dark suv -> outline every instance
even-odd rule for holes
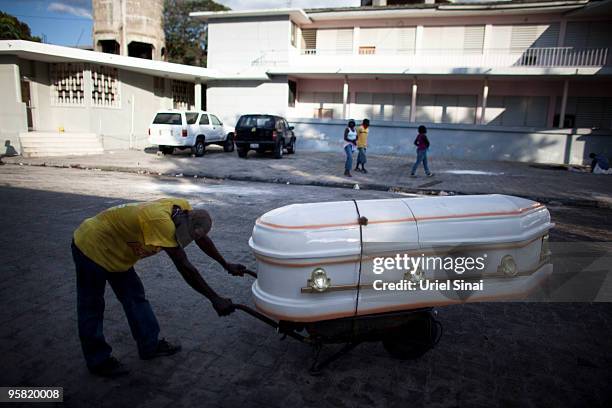
[[[240,116],[235,129],[235,142],[239,157],[246,158],[249,150],[255,150],[261,153],[268,151],[272,151],[277,159],[281,159],[285,148],[288,154],[295,154],[295,146],[296,138],[293,131],[294,127],[288,125],[287,121],[281,117],[272,115],[254,114]]]

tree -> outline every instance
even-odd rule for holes
[[[230,10],[226,6],[217,3],[211,0],[165,0],[164,9],[164,29],[167,54],[168,61],[182,64],[206,67],[207,33],[207,25],[199,20],[189,17],[189,12],[200,11],[221,11]]]
[[[32,36],[30,28],[26,23],[20,21],[14,16],[0,11],[0,40],[13,40],[17,39],[41,42],[41,38],[37,36]]]

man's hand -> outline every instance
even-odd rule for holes
[[[244,271],[245,273],[246,268],[244,265],[240,264],[227,263],[226,269],[228,273],[234,276],[244,276]]]
[[[212,301],[212,305],[215,310],[219,316],[226,316],[234,312],[235,308],[231,300],[227,298],[219,297]]]

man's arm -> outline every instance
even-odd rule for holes
[[[163,248],[170,257],[178,270],[184,279],[192,288],[206,297],[210,300],[214,308],[220,316],[226,315],[234,311],[233,306],[230,300],[219,296],[206,282],[195,267],[191,263],[188,259],[186,254],[181,247],[175,247],[171,248]]]
[[[210,257],[216,261],[226,270],[232,275],[237,276],[243,276],[244,272],[247,269],[242,265],[238,264],[234,264],[226,262],[222,255],[220,254],[211,238],[206,235],[198,238],[195,241],[202,251],[206,253]]]

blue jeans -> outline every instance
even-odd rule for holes
[[[366,152],[366,148],[364,147],[362,148],[358,148],[357,166],[360,164],[365,165],[367,161]]]
[[[352,169],[353,155],[352,145],[351,144],[347,144],[344,148],[346,154],[345,171],[349,171]]]
[[[425,149],[423,150],[417,150],[417,158],[412,168],[411,174],[415,176],[418,167],[421,162],[423,163],[423,168],[424,166],[425,173],[429,175],[430,173],[428,166],[427,155],[427,150]]]
[[[103,318],[105,306],[104,294],[107,280],[123,307],[133,336],[137,343],[140,355],[153,352],[157,347],[160,328],[157,320],[145,296],[144,287],[133,267],[125,272],[109,272],[84,255],[73,242],[71,247],[77,275],[77,310],[79,335],[85,359],[88,366],[92,367],[102,362],[110,356],[112,351],[111,346],[106,343],[103,332]]]

